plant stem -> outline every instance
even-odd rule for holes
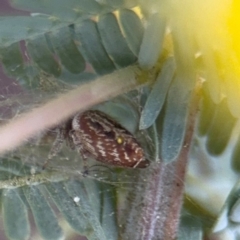
[[[124,239],[154,240],[152,239],[161,240],[172,240],[176,239],[179,224],[183,198],[185,174],[186,172],[188,161],[188,157],[194,132],[195,122],[198,110],[198,107],[201,95],[201,85],[199,82],[192,95],[187,123],[187,127],[181,152],[176,160],[168,164],[160,163],[153,163],[149,169],[146,169],[145,173],[141,174],[138,184],[134,186],[135,188],[135,194],[131,202],[132,205],[128,220],[124,234]]]
[[[136,66],[131,66],[101,77],[96,80],[80,86],[75,89],[63,94],[61,94],[56,98],[39,107],[21,115],[0,128],[0,137],[1,141],[0,148],[0,154],[13,149],[21,145],[29,139],[37,134],[46,130],[62,122],[77,112],[85,110],[97,104],[110,99],[126,92],[132,90],[141,85],[137,74],[139,74],[139,68]]]

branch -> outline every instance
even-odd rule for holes
[[[177,160],[168,164],[160,163],[153,163],[149,169],[141,173],[138,184],[134,184],[135,194],[131,202],[132,206],[127,209],[132,209],[129,214],[128,221],[124,234],[130,239],[149,240],[153,239],[166,240],[172,240],[176,238],[180,217],[180,212],[182,207],[182,203],[184,190],[184,182],[188,161],[188,157],[194,132],[195,122],[201,95],[201,83],[198,83],[192,95],[187,123],[187,127],[182,148]]]
[[[108,75],[103,76],[96,80],[80,86],[64,94],[60,94],[57,98],[51,100],[45,104],[26,113],[21,115],[0,128],[0,137],[1,141],[0,148],[0,153],[4,153],[21,145],[30,138],[43,131],[52,127],[65,120],[76,112],[83,111],[97,104],[117,96],[118,95],[128,91],[132,90],[141,85],[137,76],[139,69],[137,66],[131,66],[117,71],[116,71]]]

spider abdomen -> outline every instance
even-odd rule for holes
[[[78,114],[73,118],[72,125],[72,139],[75,145],[79,145],[78,149],[81,154],[86,154],[92,157],[96,160],[108,164],[125,167],[138,168],[144,168],[149,165],[149,161],[145,158],[144,151],[133,135],[119,124],[107,115],[99,111],[95,110],[90,110],[83,113]]]

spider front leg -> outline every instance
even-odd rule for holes
[[[90,155],[90,152],[85,149],[80,136],[79,133],[73,130],[72,129],[69,133],[69,142],[70,146],[74,147],[81,156],[83,161],[83,175],[88,175],[88,167],[87,160]]]
[[[43,165],[43,169],[45,169],[49,161],[61,151],[63,144],[63,143],[65,139],[65,127],[59,127],[61,128],[57,128],[57,134],[56,138],[48,155],[47,159],[44,163]]]

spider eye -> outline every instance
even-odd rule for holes
[[[121,137],[117,137],[117,142],[118,144],[122,144],[123,142],[123,138]]]

